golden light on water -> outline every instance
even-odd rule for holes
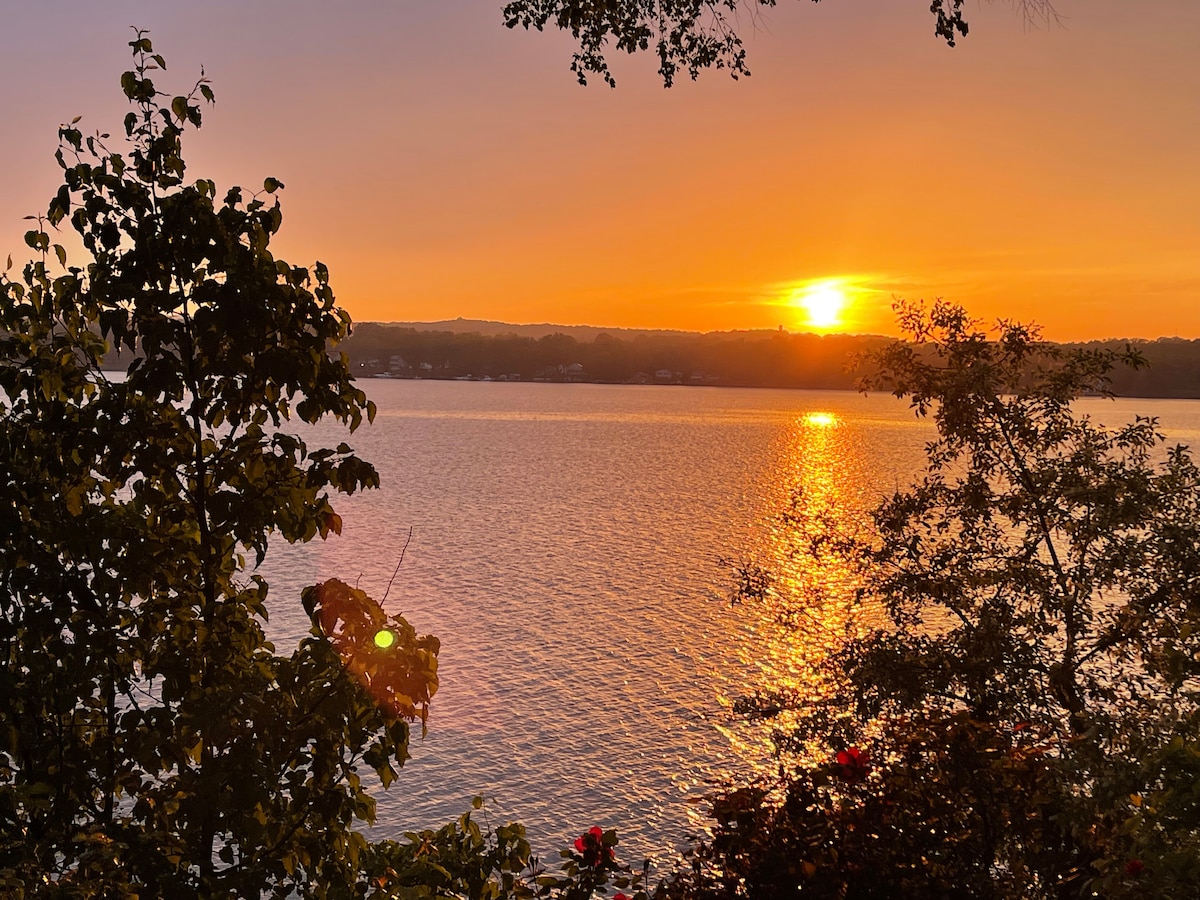
[[[787,706],[808,703],[830,695],[835,687],[822,663],[849,637],[859,634],[865,625],[854,599],[860,573],[826,538],[851,535],[865,501],[864,476],[867,465],[857,431],[831,410],[819,409],[797,413],[791,427],[779,440],[772,480],[779,488],[770,503],[776,508],[760,550],[762,562],[775,576],[764,613],[775,621],[763,633],[775,635],[766,648],[755,648],[764,677],[763,688],[794,699],[780,702],[784,710],[768,723],[785,733],[802,712],[787,711]],[[726,732],[733,746],[748,760],[762,759],[772,740],[768,731]],[[816,759],[829,748],[811,747],[803,751]]]

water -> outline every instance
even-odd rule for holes
[[[829,392],[372,380],[365,385],[380,414],[349,441],[381,471],[382,489],[336,502],[345,522],[342,537],[301,547],[274,546],[264,567],[272,588],[270,633],[283,653],[308,629],[298,598],[301,587],[335,576],[382,597],[412,527],[412,540],[385,606],[441,640],[440,689],[433,700],[428,737],[413,740],[412,758],[388,793],[380,793],[377,838],[442,824],[468,808],[473,795],[485,795],[491,821],[520,820],[528,827],[535,849],[548,856],[592,824],[619,828],[623,860],[668,856],[703,826],[701,797],[716,781],[770,762],[766,738],[735,723],[731,702],[752,689],[803,677],[822,641],[799,641],[779,628],[764,609],[728,604],[729,573],[716,565],[719,555],[759,557],[788,573],[787,540],[777,521],[794,491],[843,509],[864,508],[918,472],[932,429],[891,396]],[[1084,401],[1103,422],[1122,422],[1137,413],[1160,415],[1173,440],[1200,439],[1200,402]],[[313,439],[336,445],[343,433],[321,426]],[[841,622],[829,612],[831,636]]]

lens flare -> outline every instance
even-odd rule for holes
[[[390,648],[394,645],[396,638],[395,634],[391,630],[385,629],[381,629],[375,633],[373,640],[376,647],[386,650]]]

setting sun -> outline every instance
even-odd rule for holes
[[[820,329],[832,329],[842,324],[842,313],[847,304],[847,296],[838,284],[826,281],[795,290],[791,303],[804,312],[805,318],[802,324],[809,327]]]

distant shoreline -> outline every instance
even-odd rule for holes
[[[855,391],[858,376],[854,361],[894,342],[893,338],[876,335],[817,334],[762,330],[705,333],[596,328],[591,326],[511,326],[500,323],[455,320],[449,323],[359,324],[337,350],[347,356],[356,378],[380,377],[413,380],[545,383],[652,384],[697,387],[732,387]],[[1161,338],[1157,340],[1118,340],[1056,345],[1066,350],[1121,351],[1133,346],[1149,364],[1141,369],[1113,368],[1107,387],[1114,396],[1144,399],[1200,399],[1200,340]],[[123,371],[133,357],[127,352],[108,360],[107,371]],[[487,332],[469,329],[486,326]]]
[[[485,378],[457,377],[451,378],[379,375],[366,376],[356,376],[356,382],[362,384],[395,381],[448,383],[453,382],[464,383],[566,385],[614,386],[692,388],[783,391],[813,391],[854,393],[866,395],[881,395],[889,392],[878,390],[863,391],[855,387],[816,387],[771,385],[704,383],[694,384],[675,382],[652,383],[595,381],[548,381],[544,380],[512,381]],[[1088,393],[1078,399],[1149,400],[1178,401],[1200,401],[1200,396],[1154,396],[1117,393],[1110,395]]]
[[[698,333],[621,330],[576,326],[554,331],[555,325],[519,326],[458,320],[428,325],[359,324],[339,349],[349,357],[354,375],[445,380],[474,380],[616,384],[660,384],[856,391],[855,361],[895,341],[885,336],[748,331]],[[1120,340],[1056,345],[1066,349],[1123,351],[1131,345],[1150,363],[1141,369],[1113,368],[1107,388],[1116,396],[1152,399],[1200,399],[1200,341],[1166,338],[1153,341]],[[478,324],[487,326],[488,332],[468,330]],[[451,324],[455,330],[438,330],[441,324]],[[516,328],[530,330],[530,334],[516,334]]]

